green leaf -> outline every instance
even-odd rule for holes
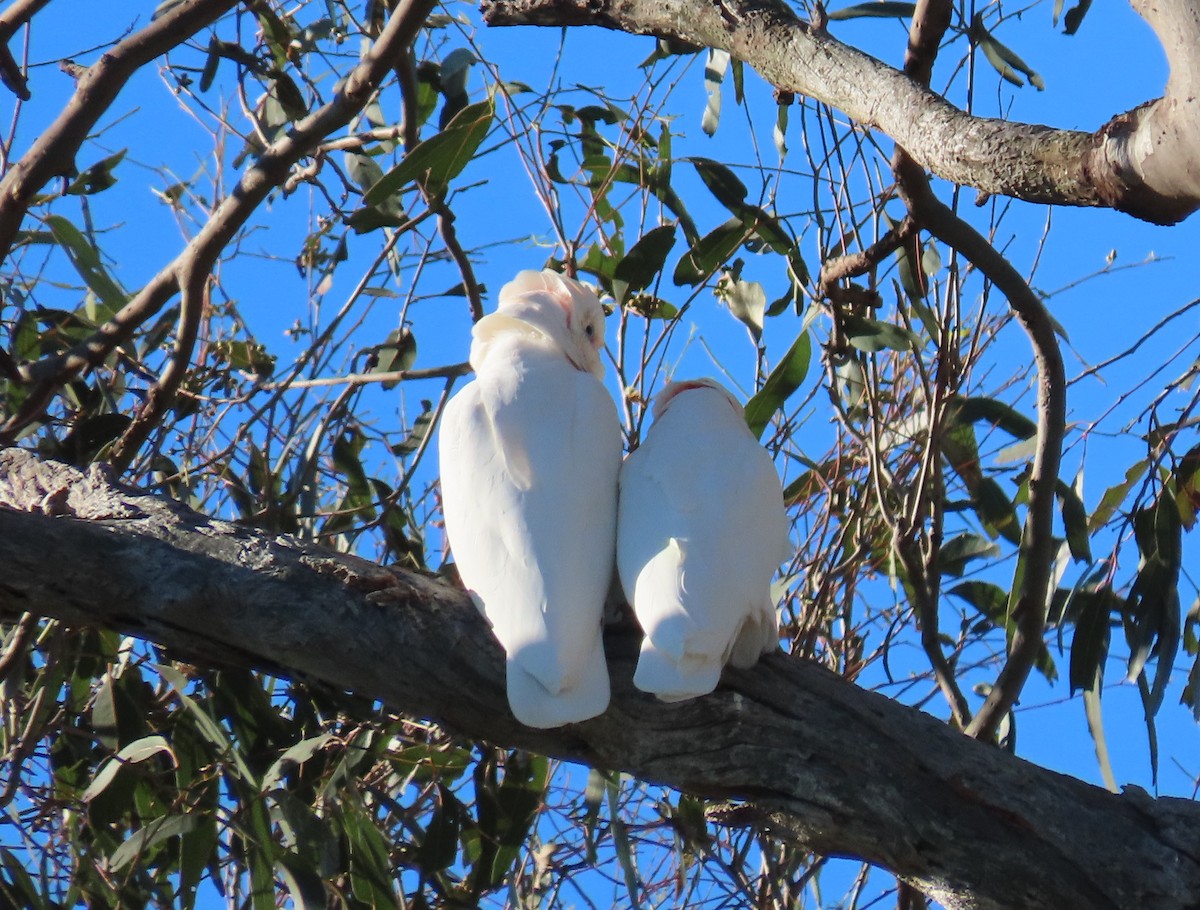
[[[545,757],[512,750],[503,759],[504,775],[502,783],[497,780],[498,759],[494,756],[477,766],[475,780],[479,832],[480,836],[479,851],[472,861],[469,879],[474,890],[492,890],[508,878],[515,863],[519,862],[525,842],[541,807],[549,777],[549,762]]]
[[[1064,33],[1068,35],[1072,35],[1076,33],[1092,4],[1092,0],[1081,0],[1067,12],[1064,17]],[[1060,7],[1061,0],[1057,0],[1055,9],[1056,13]]]
[[[1044,80],[1013,51],[994,37],[983,24],[983,13],[975,13],[970,30],[971,39],[983,50],[985,56],[1002,78],[1016,86],[1021,87],[1025,84],[1018,73],[1025,75],[1033,86],[1040,91],[1045,88]]]
[[[159,753],[166,753],[174,763],[174,754],[166,739],[160,735],[149,735],[129,744],[123,748],[100,768],[81,798],[85,802],[90,802],[106,789],[121,768],[127,765],[137,764]]]
[[[956,420],[969,423],[984,422],[1001,429],[1017,439],[1027,439],[1035,437],[1037,432],[1036,423],[1006,404],[994,399],[982,397],[968,397],[957,400],[955,415]]]
[[[262,35],[272,55],[275,66],[281,70],[288,65],[288,50],[293,37],[292,31],[287,21],[279,16],[265,3],[255,3],[253,8],[262,29]]]
[[[6,847],[0,845],[0,862],[7,876],[7,884],[0,878],[0,895],[8,899],[12,906],[25,907],[31,910],[46,910],[49,906],[20,860]]]
[[[718,281],[715,290],[716,297],[727,307],[732,315],[748,329],[756,346],[760,344],[766,307],[766,292],[759,282],[744,281],[737,277],[733,271],[726,271]]]
[[[253,373],[262,378],[268,378],[273,374],[276,360],[275,356],[269,353],[263,344],[252,341],[242,341],[222,340],[209,345],[211,352],[222,358],[234,369]]]
[[[1115,780],[1110,761],[1103,727],[1101,701],[1102,683],[1097,670],[1097,676],[1091,686],[1084,690],[1083,697],[1086,718],[1090,734],[1093,740],[1095,750],[1102,777],[1106,788],[1115,794],[1120,792]]]
[[[448,788],[439,783],[436,789],[437,794],[431,816],[426,824],[425,835],[417,850],[417,864],[424,875],[430,875],[450,867],[457,858],[462,825],[463,810],[458,800]]]
[[[1070,694],[1099,686],[1108,652],[1111,632],[1110,617],[1112,598],[1111,590],[1106,587],[1095,590],[1080,590],[1075,594],[1074,605],[1078,611],[1071,647],[1068,678]]]
[[[71,222],[61,216],[49,215],[43,220],[88,288],[115,314],[128,300],[128,295],[109,275],[102,263],[98,251]]]
[[[308,106],[303,94],[293,80],[285,73],[281,71],[275,73],[271,81],[271,93],[279,103],[288,120],[294,122],[304,118],[308,112]]]
[[[271,766],[265,774],[261,783],[261,789],[265,791],[270,789],[282,780],[285,773],[302,765],[325,747],[333,737],[330,733],[322,733],[315,736],[306,738],[288,748]]]
[[[1163,670],[1162,660],[1168,650],[1172,661],[1178,646],[1180,615],[1178,582],[1182,559],[1182,524],[1174,502],[1165,491],[1152,505],[1138,510],[1134,515],[1134,534],[1140,558],[1138,571],[1127,597],[1126,635],[1130,650],[1127,678],[1132,681],[1140,676],[1156,644],[1159,649],[1159,672]]]
[[[906,352],[920,345],[920,340],[914,333],[907,329],[894,324],[852,314],[844,314],[842,318],[844,331],[852,346],[866,352],[877,352],[884,349],[890,349]]]
[[[995,478],[982,477],[971,492],[974,510],[988,532],[993,535],[1000,535],[1013,544],[1019,544],[1021,539],[1021,530],[1013,503]]]
[[[200,92],[207,92],[211,87],[217,74],[219,63],[221,59],[221,42],[214,33],[210,38],[207,56],[198,87]]]
[[[1079,494],[1076,489],[1059,480],[1056,486],[1056,493],[1058,497],[1067,540],[1071,555],[1078,562],[1092,562],[1090,547],[1087,512]]]
[[[355,897],[370,907],[396,907],[390,861],[388,856],[389,846],[372,818],[361,809],[355,807],[344,812],[344,827],[350,850],[350,873],[351,889]]]
[[[738,177],[726,166],[711,159],[700,157],[692,157],[685,159],[691,163],[706,186],[716,199],[733,214],[740,216],[746,205],[745,200],[748,192],[746,187]]]
[[[277,866],[295,910],[326,910],[328,897],[319,871],[294,854],[285,852],[277,861]]]
[[[332,457],[335,469],[346,480],[348,491],[341,511],[352,510],[365,510],[373,512],[372,508],[374,499],[368,479],[359,454],[366,439],[357,431],[351,430],[336,435],[332,449]]]
[[[417,353],[417,343],[411,330],[407,326],[391,331],[385,342],[377,346],[373,352],[376,358],[374,365],[370,369],[369,373],[386,373],[410,370],[416,361]],[[398,380],[390,380],[381,384],[386,391],[398,386]]]
[[[464,747],[437,747],[426,744],[418,744],[403,749],[391,756],[391,760],[398,774],[407,782],[421,785],[436,781],[450,784],[460,778],[470,765],[473,759],[470,748]]]
[[[456,48],[444,57],[440,65],[439,78],[441,91],[448,103],[453,99],[463,99],[463,107],[467,96],[467,84],[471,66],[477,62],[477,57],[472,51],[466,48]]]
[[[1090,517],[1088,523],[1088,533],[1094,533],[1106,524],[1126,498],[1129,492],[1135,484],[1139,483],[1150,466],[1150,461],[1146,458],[1136,463],[1125,472],[1125,480],[1121,483],[1108,488],[1102,497],[1097,507]]]
[[[192,830],[181,835],[179,859],[179,893],[182,910],[191,910],[195,903],[196,890],[202,877],[209,866],[217,861],[217,848],[220,841],[217,820],[217,807],[214,800],[213,805],[196,807],[192,811],[198,822]]]
[[[1189,531],[1195,526],[1197,513],[1200,508],[1200,444],[1193,447],[1179,459],[1172,471],[1172,479],[1174,486],[1174,499],[1184,528]]]
[[[678,263],[673,276],[673,281],[676,286],[688,285],[695,286],[701,284],[734,254],[750,234],[740,219],[735,217],[719,226],[696,242],[685,256]]]
[[[795,242],[775,216],[758,206],[746,202],[747,188],[726,165],[701,157],[688,158],[713,196],[739,220],[744,228],[743,241],[756,251],[755,244],[748,241],[759,241],[774,252],[786,257],[795,283],[802,284],[808,281],[809,272]],[[676,285],[682,283],[677,270]]]
[[[609,811],[611,831],[617,859],[623,873],[626,890],[632,910],[640,910],[639,896],[641,892],[639,875],[635,865],[631,840],[627,827],[622,819],[619,799],[620,791],[620,779],[618,775],[615,780],[607,781],[606,794]]]
[[[756,437],[760,437],[775,413],[784,406],[787,400],[799,387],[807,375],[811,358],[811,340],[807,331],[801,331],[789,349],[772,370],[761,388],[745,405],[745,415],[747,424]]]
[[[108,859],[108,866],[111,871],[118,872],[136,859],[145,861],[150,850],[168,838],[184,835],[194,830],[200,824],[200,818],[194,814],[167,816],[147,822],[143,827],[136,831],[117,848]]]
[[[789,120],[790,100],[777,103],[776,121],[773,132],[773,139],[781,164],[786,157],[788,150],[786,139],[786,133]]]
[[[344,166],[349,176],[362,191],[366,192],[384,176],[382,168],[372,156],[357,151],[346,151],[343,157]],[[394,197],[389,196],[387,201],[391,201]]]
[[[625,292],[618,300],[622,303],[626,302],[629,296],[650,286],[661,272],[668,256],[676,241],[676,224],[669,224],[654,228],[643,235],[617,264],[613,275],[614,279],[625,284]]]
[[[626,309],[630,309],[647,319],[672,319],[676,317],[679,311],[674,305],[651,295],[639,295],[631,296],[625,303]]]
[[[404,226],[408,221],[395,197],[390,197],[378,206],[365,206],[356,210],[345,219],[345,224],[349,227],[358,235],[369,233],[386,227],[397,228]]]
[[[861,405],[866,395],[867,388],[865,371],[857,356],[844,356],[835,360],[835,379],[837,392],[844,408],[849,411],[853,411]]]
[[[155,8],[151,16],[152,20],[160,18],[171,12],[176,8],[182,6],[188,0],[162,0]]]
[[[454,117],[444,130],[413,147],[399,164],[386,173],[365,195],[364,200],[371,205],[379,204],[410,182],[423,180],[429,192],[440,193],[469,163],[490,129],[495,111],[493,99],[489,99],[467,106]]]
[[[1009,593],[993,583],[981,581],[965,581],[947,590],[947,594],[961,598],[972,606],[979,614],[987,619],[993,624],[1001,627],[1005,626]]]
[[[976,534],[967,532],[956,536],[945,542],[938,553],[938,567],[940,574],[962,577],[969,562],[979,559],[992,560],[999,556],[1001,550],[994,543]]]
[[[391,447],[391,451],[398,456],[405,456],[415,453],[419,448],[431,429],[433,418],[432,403],[428,400],[422,400],[423,411],[413,423],[408,433],[403,441]]]
[[[896,0],[875,0],[875,2],[860,3],[828,12],[828,19],[833,21],[860,18],[897,18],[910,19],[915,11],[915,3]]]
[[[91,195],[107,189],[114,185],[117,181],[112,172],[125,156],[127,150],[123,149],[87,168],[75,178],[65,192],[71,195]]]
[[[839,466],[833,459],[819,464],[813,463],[801,457],[799,460],[809,468],[788,484],[784,491],[785,505],[789,507],[813,498],[829,487],[836,476]]]

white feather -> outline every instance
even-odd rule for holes
[[[771,459],[747,428],[739,403],[720,384],[708,379],[669,384],[655,400],[654,422],[641,446],[627,457],[620,474],[617,563],[622,585],[645,633],[634,681],[636,686],[670,702],[710,693],[715,688],[726,662],[745,669],[778,645],[778,628],[769,584],[779,564],[788,554],[788,525],[780,483]]]
[[[507,653],[507,693],[515,717],[529,726],[546,728],[602,714],[609,702],[609,682],[601,639],[601,618],[614,558],[617,472],[620,464],[621,436],[615,406],[598,378],[603,372],[598,353],[603,344],[603,311],[597,297],[575,282],[552,273],[523,272],[501,290],[499,309],[476,324],[470,358],[477,376],[449,402],[442,417],[439,441],[442,499],[446,530],[460,575]]]

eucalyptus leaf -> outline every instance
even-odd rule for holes
[[[789,349],[772,370],[761,388],[745,405],[745,415],[747,424],[756,437],[760,437],[774,414],[785,405],[787,400],[802,384],[807,375],[811,359],[811,339],[807,331],[801,331]]]
[[[364,199],[368,204],[377,205],[407,184],[419,180],[432,192],[441,192],[468,164],[490,129],[495,112],[493,99],[489,98],[466,107],[455,116],[443,131],[419,143],[408,152],[400,163],[385,174],[365,195]]]

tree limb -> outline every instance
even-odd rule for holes
[[[904,148],[921,166],[954,183],[1043,204],[1112,207],[1153,223],[1170,224],[1186,218],[1200,206],[1200,93],[1192,90],[1200,81],[1191,64],[1200,36],[1196,18],[1200,0],[1140,0],[1143,15],[1160,36],[1173,66],[1165,97],[1118,116],[1093,133],[975,117],[959,109],[903,73],[833,38],[823,29],[802,21],[778,0],[483,0],[484,19],[491,25],[596,26],[723,49],[754,67],[776,89],[804,94],[840,110],[859,123],[882,130]]]
[[[0,81],[21,100],[27,100],[31,98],[25,75],[8,46],[10,39],[21,26],[27,24],[37,12],[47,4],[50,0],[16,0],[0,12]]]
[[[631,687],[638,642],[627,630],[605,636],[614,693],[609,711],[595,720],[554,730],[533,730],[516,723],[505,700],[503,653],[464,592],[426,575],[401,571],[200,515],[177,503],[116,488],[96,469],[86,474],[11,449],[0,453],[0,615],[34,614],[136,634],[199,663],[252,666],[381,699],[408,715],[430,718],[471,736],[632,774],[700,795],[752,800],[744,816],[816,852],[863,857],[914,884],[952,910],[1189,908],[1200,891],[1200,808],[1193,801],[1150,797],[1135,787],[1120,796],[1029,764],[957,733],[933,718],[856,687],[813,663],[772,654],[750,671],[729,670],[713,695],[670,706]]]
[[[967,727],[967,734],[989,741],[1020,694],[1042,644],[1056,545],[1053,536],[1054,505],[1066,422],[1066,385],[1065,370],[1053,323],[1045,306],[1013,266],[981,235],[935,196],[924,172],[900,150],[892,161],[901,195],[915,221],[935,237],[959,252],[1004,294],[1016,318],[1030,339],[1037,371],[1037,429],[1035,454],[1028,481],[1028,503],[1013,585],[1015,600],[1011,615],[1014,623],[1007,660],[983,705]]]

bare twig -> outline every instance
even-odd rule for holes
[[[826,297],[837,282],[860,276],[875,268],[882,260],[893,253],[907,240],[916,233],[917,225],[910,217],[906,217],[901,223],[889,231],[880,239],[866,248],[855,253],[849,253],[826,261],[822,265],[818,280],[818,294]]]
[[[353,385],[361,385],[378,382],[397,382],[436,378],[454,379],[471,373],[470,363],[464,362],[443,367],[370,373],[353,373],[345,375],[304,380],[289,380],[282,382],[265,384],[264,389],[271,390],[282,388],[292,389],[335,386],[344,384]]]
[[[24,653],[27,644],[34,631],[36,631],[40,618],[35,614],[29,612],[22,614],[16,625],[13,635],[4,651],[0,656],[0,683],[6,680]]]

